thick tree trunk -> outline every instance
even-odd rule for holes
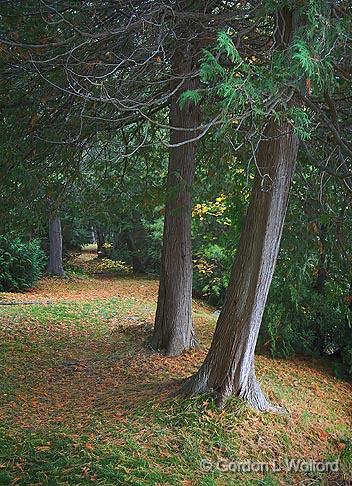
[[[240,240],[224,305],[220,314],[209,353],[199,371],[184,385],[183,392],[188,394],[213,390],[217,393],[217,404],[221,407],[227,397],[234,394],[249,402],[255,408],[261,410],[275,410],[261,390],[256,378],[254,368],[254,353],[269,289],[276,264],[288,200],[288,195],[297,155],[298,140],[289,124],[284,122],[278,127],[272,118],[268,124],[258,150],[257,159],[258,167],[245,224]]]
[[[162,259],[158,301],[154,331],[151,341],[152,346],[163,351],[169,356],[178,355],[195,346],[196,342],[192,319],[192,259],[191,236],[191,216],[192,208],[191,193],[195,167],[195,153],[196,147],[194,142],[170,148],[167,184],[167,198],[165,212]],[[200,118],[199,110],[194,104],[188,103],[181,109],[178,102],[181,92],[197,88],[197,79],[189,79],[193,68],[193,60],[186,59],[180,49],[174,56],[172,60],[172,70],[175,78],[171,83],[171,90],[175,90],[185,76],[182,87],[172,96],[170,114],[170,126],[188,129],[198,127]],[[176,144],[195,137],[196,131],[181,131],[171,130],[171,144]]]
[[[55,276],[64,277],[65,275],[63,268],[62,257],[62,244],[61,221],[58,213],[50,219],[49,224],[49,256],[48,273]]]

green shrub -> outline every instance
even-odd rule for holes
[[[352,331],[350,323],[350,310],[345,298],[347,290],[342,283],[335,281],[329,281],[325,284],[324,293],[317,292],[312,285],[312,280],[308,278],[302,280],[298,279],[294,280],[292,275],[288,278],[284,276],[285,267],[279,267],[278,271],[273,280],[259,338],[259,346],[268,349],[272,355],[286,358],[298,355],[322,356],[338,358],[343,365],[344,373],[352,377]]]
[[[193,287],[201,296],[205,298],[211,303],[218,306],[222,305],[227,287],[229,282],[229,271],[231,267],[231,261],[232,255],[227,252],[225,248],[220,247],[219,245],[210,243],[206,246],[197,252],[196,257],[193,261],[194,273]]]
[[[21,291],[33,286],[40,277],[44,268],[45,256],[43,251],[40,246],[39,242],[35,240],[28,242],[24,242],[17,238],[12,239],[8,237],[0,236],[0,291]]]
[[[342,352],[342,361],[345,366],[347,372],[350,377],[352,377],[352,344],[350,345],[345,347]]]

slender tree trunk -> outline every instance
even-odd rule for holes
[[[125,230],[123,234],[123,238],[126,243],[127,247],[132,259],[132,263],[133,271],[134,274],[138,274],[145,273],[145,269],[143,263],[140,258],[138,253],[138,249],[135,240],[134,231]]]
[[[200,370],[184,385],[183,392],[188,394],[214,390],[217,395],[217,403],[221,407],[228,396],[235,394],[247,401],[255,408],[261,410],[270,410],[274,409],[262,392],[256,378],[254,368],[254,353],[269,289],[276,264],[288,200],[288,195],[297,156],[298,140],[289,124],[284,122],[278,127],[272,118],[268,124],[258,150],[257,159],[258,167],[245,224],[240,240],[223,308],[219,317],[210,350]]]
[[[61,221],[59,216],[57,212],[49,221],[49,256],[48,273],[55,276],[64,277],[65,275],[63,268],[62,257],[62,244]]]
[[[105,242],[105,235],[102,229],[100,228],[96,228],[96,232],[97,250],[97,254],[98,258],[103,258],[105,255],[105,246],[104,248]]]
[[[191,193],[195,167],[195,154],[196,146],[194,142],[170,148],[167,184],[167,198],[165,212],[162,259],[158,301],[154,331],[151,341],[152,346],[158,349],[162,349],[166,355],[178,355],[195,346],[196,342],[192,319],[192,258],[191,235],[191,216],[192,208]],[[175,90],[181,83],[182,87],[172,96],[170,114],[170,126],[188,129],[198,127],[200,118],[199,110],[194,104],[188,103],[181,109],[178,102],[181,92],[197,88],[197,80],[189,78],[193,68],[193,60],[185,57],[179,49],[172,59],[172,71],[175,78],[171,83],[171,90]],[[179,131],[171,130],[171,144],[176,144],[195,137],[196,131]],[[183,85],[180,81],[184,78]]]

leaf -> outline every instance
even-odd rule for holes
[[[220,31],[218,35],[217,40],[217,46],[220,51],[225,51],[227,55],[231,60],[232,62],[241,60],[241,58],[231,38],[224,31]]]
[[[179,103],[180,108],[183,109],[188,102],[190,102],[196,105],[200,103],[201,97],[200,93],[196,90],[188,90],[183,92],[180,96],[178,101]]]

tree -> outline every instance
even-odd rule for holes
[[[64,277],[65,275],[63,267],[62,258],[62,243],[61,220],[58,212],[57,211],[50,215],[49,224],[49,254],[48,273],[53,276]]]
[[[195,142],[183,143],[196,137],[196,129],[199,124],[199,108],[189,101],[183,106],[179,106],[179,98],[183,92],[194,89],[197,85],[197,80],[194,73],[194,56],[186,57],[179,48],[172,59],[173,77],[171,88],[174,93],[171,99],[170,118],[171,134],[170,139],[171,143],[167,183],[167,201],[165,211],[162,258],[157,310],[154,331],[151,341],[152,346],[164,350],[167,355],[177,355],[195,346],[196,342],[192,319],[192,263],[191,230],[192,202],[191,193],[195,167]],[[183,79],[187,76],[180,90],[179,85],[179,79]],[[186,129],[181,132],[180,128]]]
[[[268,119],[260,141],[256,156],[257,170],[244,226],[240,239],[224,304],[218,320],[210,349],[204,362],[196,374],[190,378],[183,387],[183,393],[198,393],[213,389],[216,393],[218,406],[222,407],[229,396],[236,395],[247,401],[255,408],[261,410],[277,410],[268,400],[262,391],[256,379],[254,365],[254,354],[266,302],[277,259],[287,207],[288,197],[297,157],[298,147],[298,138],[291,123],[283,117],[271,115]],[[293,28],[293,13],[287,9],[279,11],[276,41],[281,50],[286,48],[292,40]]]
[[[97,248],[97,254],[98,258],[104,258],[105,254],[105,243],[106,243],[105,239],[105,235],[104,230],[100,227],[96,227],[95,234],[96,234]]]
[[[223,308],[220,314],[210,350],[201,368],[186,385],[185,390],[189,393],[197,393],[209,390],[216,390],[218,405],[222,405],[227,397],[234,394],[248,401],[252,406],[261,410],[272,410],[273,408],[262,392],[256,380],[254,368],[254,353],[266,301],[277,258],[287,206],[288,195],[296,161],[298,146],[298,138],[293,132],[292,126],[285,122],[278,124],[271,118],[268,124],[258,150],[258,167],[244,228],[242,232]]]

